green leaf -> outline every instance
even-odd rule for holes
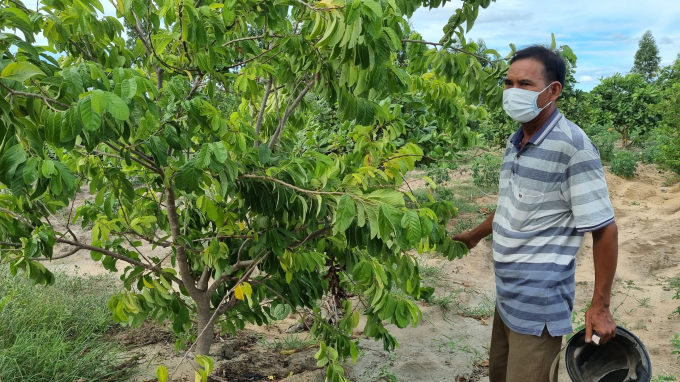
[[[123,80],[121,84],[121,94],[122,98],[128,99],[132,98],[136,95],[137,89],[137,83],[135,79],[134,78],[130,78],[130,79]]]
[[[157,165],[162,166],[167,165],[167,151],[168,149],[164,142],[157,136],[153,136],[148,139],[146,146],[153,155],[155,161]]]
[[[403,216],[401,222],[401,227],[407,230],[407,238],[409,243],[413,245],[419,242],[422,236],[421,223],[418,214],[414,211],[407,211]]]
[[[395,228],[391,221],[389,217],[390,213],[391,212],[386,209],[390,206],[384,205],[380,205],[378,212],[378,227],[380,238],[384,241],[391,240],[392,235],[396,233]]]
[[[12,62],[3,69],[0,75],[0,78],[23,82],[28,79],[34,76],[39,75],[45,75],[45,73],[35,65],[25,62]]]
[[[48,177],[48,178],[55,174],[56,174],[54,162],[51,160],[44,160],[41,167],[43,177]]]
[[[338,111],[338,116],[341,121],[353,120],[356,116],[357,112],[357,101],[354,96],[344,89],[341,90]]]
[[[338,17],[334,16],[334,14],[330,13],[331,22],[329,26],[328,26],[324,35],[319,41],[317,44],[317,47],[322,47],[326,46],[336,31],[338,26]]]
[[[101,115],[95,112],[92,107],[91,96],[86,96],[80,100],[78,108],[80,112],[80,116],[83,123],[84,129],[91,132],[98,131],[101,125]]]
[[[339,232],[344,232],[351,224],[356,214],[356,209],[354,201],[350,195],[345,194],[340,197],[338,202],[338,206],[336,212],[335,226]]]
[[[94,90],[92,93],[91,103],[93,111],[100,114],[107,108],[108,102],[105,91],[100,90]]]
[[[216,159],[219,163],[223,163],[227,160],[228,156],[228,151],[223,142],[216,142],[212,144],[212,152]],[[262,145],[265,146],[267,145]]]
[[[398,191],[390,189],[379,189],[369,194],[366,198],[373,201],[377,202],[381,202],[395,207],[405,207],[405,202],[404,197],[402,193]]]
[[[13,179],[18,166],[23,163],[27,160],[27,156],[25,152],[20,144],[16,144],[8,149],[3,155],[0,161],[0,179],[3,179],[6,185],[11,185],[12,179]]]
[[[70,170],[65,164],[57,161],[54,161],[54,166],[59,173],[68,191],[73,191],[75,188],[75,179],[72,172]]]
[[[184,190],[188,192],[195,191],[199,189],[199,184],[203,175],[203,171],[197,167],[196,163],[192,160],[187,162],[182,166],[178,170],[175,179],[175,184],[179,189]]]
[[[373,20],[377,19],[382,18],[383,12],[380,3],[372,0],[362,0],[362,2],[374,15]]]
[[[211,159],[212,148],[211,144],[204,144],[201,149],[194,158],[196,164],[199,169],[204,169],[210,165]]]
[[[164,130],[165,138],[169,146],[177,150],[181,150],[183,149],[179,135],[176,128],[173,124],[169,123],[165,125]]]
[[[39,176],[37,166],[38,162],[38,158],[29,158],[23,170],[23,180],[25,185],[31,185],[37,180]]]
[[[112,116],[116,119],[124,121],[129,119],[130,114],[129,109],[126,103],[119,97],[115,93],[106,92],[105,94],[108,101],[107,109]]]
[[[265,144],[260,144],[259,147],[258,156],[260,163],[264,164],[268,164],[271,156],[271,149]]]

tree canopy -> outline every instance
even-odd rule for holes
[[[427,42],[410,30],[407,20],[419,6],[441,7],[446,1],[385,0],[258,1],[248,0],[119,0],[113,3],[118,17],[105,16],[99,0],[43,0],[34,11],[18,0],[9,0],[0,9],[2,56],[0,82],[0,230],[3,262],[39,283],[52,283],[53,275],[40,261],[52,258],[55,244],[70,248],[66,256],[85,250],[111,272],[121,269],[124,287],[110,299],[109,307],[120,324],[139,325],[148,319],[171,320],[181,348],[187,340],[198,354],[207,354],[215,325],[228,332],[243,328],[246,322],[262,324],[285,311],[302,307],[314,311],[313,333],[321,340],[320,364],[329,364],[329,378],[343,379],[339,359],[357,356],[357,347],[349,335],[358,324],[357,312],[347,298],[349,292],[361,296],[368,320],[363,332],[391,349],[397,344],[383,324],[414,325],[422,318],[417,306],[395,288],[416,299],[432,291],[421,287],[417,263],[409,251],[436,251],[451,259],[465,255],[465,245],[449,240],[445,226],[457,209],[448,201],[417,203],[403,178],[425,154],[410,133],[424,107],[435,127],[459,148],[468,147],[477,137],[466,124],[488,114],[480,102],[496,107],[503,93],[499,83],[508,66],[495,50],[479,51],[478,44],[465,40],[481,8],[489,7],[491,0],[464,0],[446,25],[440,42]],[[322,319],[318,303],[323,297],[331,301],[338,320]],[[83,241],[70,229],[73,224],[91,227],[91,240]],[[142,242],[168,251],[162,258],[139,250]],[[76,193],[87,191],[96,197],[90,202],[75,206]],[[67,224],[55,224],[53,215],[61,209],[68,217]],[[136,33],[125,41],[123,21]],[[405,47],[406,60],[399,62],[396,55]],[[319,146],[319,139],[338,138]]]

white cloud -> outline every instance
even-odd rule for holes
[[[578,79],[579,82],[591,82],[595,79],[589,75],[580,75]]]
[[[630,41],[635,40],[630,36],[628,36],[617,32],[608,37],[608,39],[618,41]]]

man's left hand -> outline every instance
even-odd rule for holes
[[[604,344],[615,336],[616,324],[610,311],[609,307],[601,305],[591,305],[585,314],[586,343],[590,343],[594,332],[597,332],[600,338],[600,344]]]

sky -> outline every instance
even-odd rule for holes
[[[570,46],[578,58],[576,72],[577,88],[588,91],[598,84],[600,78],[619,73],[626,74],[632,67],[639,40],[647,30],[651,30],[660,52],[662,66],[671,64],[680,52],[680,0],[496,0],[486,9],[480,9],[479,16],[468,37],[473,39],[484,38],[488,48],[496,49],[503,57],[510,52],[509,44],[514,43],[518,49],[533,44],[550,44],[551,33],[555,33],[557,44]],[[438,41],[443,34],[442,29],[450,17],[461,4],[461,0],[453,0],[442,8],[430,10],[423,8],[416,11],[411,20],[415,30],[422,34],[426,41]]]

